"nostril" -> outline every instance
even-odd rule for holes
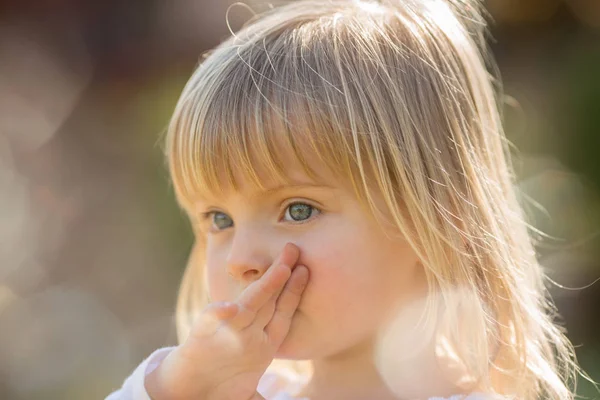
[[[244,279],[249,280],[255,280],[259,278],[260,276],[260,272],[256,269],[250,269],[246,271],[245,271],[243,275]]]

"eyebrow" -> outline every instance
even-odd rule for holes
[[[280,191],[291,189],[323,189],[325,188],[330,189],[334,189],[334,187],[328,185],[322,184],[294,183],[296,184],[286,184],[280,185],[273,187],[264,189],[263,193],[267,194],[271,194]]]
[[[292,183],[288,184],[283,184],[272,187],[265,188],[264,190],[259,190],[249,196],[252,198],[258,198],[272,196],[278,192],[288,190],[311,189],[326,189],[335,190],[336,188],[332,186],[324,184],[300,183]],[[199,198],[200,203],[202,201],[210,202],[215,199],[205,198]]]

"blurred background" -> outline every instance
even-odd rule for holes
[[[159,346],[176,344],[173,316],[177,288],[191,243],[191,232],[182,212],[177,209],[162,156],[162,135],[179,94],[202,52],[216,45],[229,34],[224,13],[233,1],[203,0],[85,1],[81,0],[0,0],[0,399],[102,399],[121,384],[138,363]],[[600,381],[600,283],[592,284],[600,275],[600,0],[489,0],[485,2],[493,20],[491,47],[500,67],[508,99],[505,109],[507,135],[519,151],[515,163],[533,223],[549,236],[537,236],[540,259],[556,284],[550,287],[583,368],[595,379]],[[232,9],[229,20],[235,30],[252,14],[242,6]],[[600,398],[584,380],[578,391],[589,398]]]

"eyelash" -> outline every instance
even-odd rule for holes
[[[292,222],[294,225],[298,225],[307,223],[312,221],[320,216],[322,212],[320,208],[306,201],[300,201],[297,200],[288,202],[283,209],[283,214],[278,218],[280,219],[285,216],[289,208],[294,205],[299,204],[310,206],[312,210],[311,215],[307,220],[302,221],[298,221]],[[220,229],[214,228],[212,218],[215,214],[220,213],[226,215],[226,213],[220,211],[214,210],[201,213],[201,220],[204,222],[209,222],[210,224],[208,231],[214,233],[221,232],[227,229],[227,228]],[[312,215],[316,212],[316,215]],[[231,226],[235,226],[234,224]]]

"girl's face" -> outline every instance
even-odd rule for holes
[[[257,191],[242,185],[239,191],[229,193],[222,199],[205,200],[198,204],[198,224],[206,236],[206,274],[211,301],[235,300],[245,287],[262,275],[289,241],[300,247],[299,263],[309,268],[310,279],[295,315],[288,335],[277,353],[277,358],[300,359],[316,359],[340,353],[358,346],[369,345],[393,309],[423,293],[426,289],[424,273],[412,248],[396,234],[396,239],[389,239],[382,229],[361,206],[352,193],[339,184],[328,174],[326,169],[313,167],[321,178],[319,182],[312,181],[298,168],[291,166],[290,173],[293,183],[283,186],[269,186],[267,191]]]

